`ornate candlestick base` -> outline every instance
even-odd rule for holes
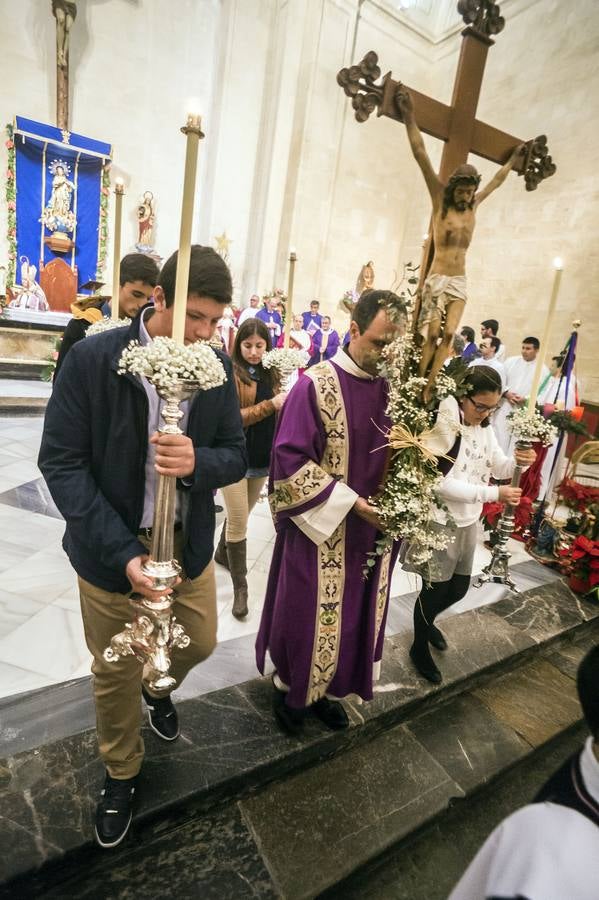
[[[493,548],[490,563],[483,569],[473,586],[479,588],[487,582],[506,585],[514,593],[520,593],[509,573],[509,562],[511,555],[507,548],[508,541],[514,529],[515,519],[515,506],[507,504],[499,521],[496,531],[497,541]],[[517,488],[524,468],[516,464],[512,476],[511,485]],[[527,450],[532,446],[530,442],[517,441],[516,445],[518,449]]]
[[[135,594],[130,599],[135,615],[133,622],[126,624],[124,630],[114,636],[104,654],[106,661],[115,662],[125,656],[134,655],[145,665],[149,688],[158,692],[171,691],[177,681],[169,674],[172,649],[188,647],[190,639],[172,614],[172,607],[176,599],[176,592],[163,594],[154,600]],[[166,591],[177,583],[182,568],[174,557],[174,539],[176,480],[173,476],[159,475],[157,479],[150,557],[142,566],[143,574],[152,580],[154,591]],[[164,388],[157,385],[157,392],[166,402],[161,414],[167,424],[160,430],[161,434],[183,434],[177,423],[183,415],[179,403],[190,397],[199,387],[198,382],[185,380]]]

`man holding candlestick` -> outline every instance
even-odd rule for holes
[[[179,734],[177,713],[169,697],[153,695],[143,683],[143,665],[134,657],[127,657],[112,665],[102,656],[113,635],[131,619],[130,593],[157,599],[150,580],[141,571],[151,543],[156,472],[176,477],[175,555],[184,567],[173,611],[192,641],[186,649],[173,649],[171,673],[179,685],[191,668],[211,654],[216,642],[216,590],[212,559],[214,530],[213,490],[240,480],[248,469],[245,444],[231,364],[225,354],[218,354],[228,378],[224,385],[197,393],[182,406],[181,435],[158,434],[161,400],[146,378],[118,372],[120,356],[131,340],[146,344],[157,337],[172,335],[177,252],[164,264],[154,295],[154,305],[145,306],[129,327],[116,328],[75,344],[68,355],[47,408],[39,464],[55,503],[67,522],[63,545],[78,576],[86,641],[92,654],[99,749],[106,767],[106,782],[96,814],[96,838],[102,847],[113,847],[122,840],[130,824],[135,780],[143,761],[144,747],[141,732],[141,692],[147,704],[151,728],[164,740],[174,740]],[[226,305],[231,303],[232,284],[229,270],[219,255],[209,247],[191,247],[184,332],[184,343],[210,339]]]

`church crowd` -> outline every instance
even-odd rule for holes
[[[92,654],[99,749],[107,771],[95,818],[95,835],[102,848],[115,847],[125,837],[131,821],[137,777],[143,761],[141,696],[153,731],[166,742],[179,737],[178,714],[168,691],[152,690],[135,655],[112,665],[103,651],[131,617],[129,597],[156,598],[154,583],[144,572],[152,541],[156,473],[177,479],[174,553],[182,565],[173,612],[190,639],[187,646],[172,651],[171,673],[178,684],[215,649],[217,625],[215,563],[230,572],[234,594],[232,614],[242,620],[248,613],[246,540],[250,513],[267,483],[276,538],[256,646],[257,669],[264,674],[271,659],[273,712],[279,726],[291,735],[301,735],[306,716],[314,715],[332,730],[350,726],[343,698],[371,701],[382,660],[390,581],[395,562],[424,577],[414,608],[414,637],[409,656],[420,676],[437,685],[443,680],[438,661],[449,645],[434,620],[468,592],[482,503],[497,500],[517,504],[523,492],[509,483],[514,465],[535,465],[535,450],[515,448],[505,421],[510,411],[526,401],[540,344],[536,337],[524,336],[519,354],[507,357],[496,319],[482,321],[479,341],[469,325],[453,338],[450,357],[461,356],[468,367],[463,398],[448,397],[440,404],[429,447],[438,460],[440,494],[456,525],[453,543],[437,552],[426,572],[413,558],[409,541],[381,552],[365,578],[364,565],[384,527],[372,500],[385,477],[385,453],[375,452],[389,428],[386,382],[379,372],[380,356],[400,331],[389,309],[403,301],[390,291],[366,288],[352,308],[350,325],[342,341],[315,299],[294,321],[290,339],[309,356],[304,373],[286,390],[276,370],[263,365],[264,356],[283,336],[284,305],[275,292],[261,305],[257,294],[240,314],[232,315],[232,277],[222,258],[209,247],[192,246],[184,342],[209,341],[226,370],[226,383],[182,402],[181,435],[160,433],[161,398],[144,375],[118,374],[119,357],[132,339],[144,346],[172,331],[177,252],[160,269],[145,254],[130,254],[121,261],[119,314],[131,323],[82,340],[90,325],[111,309],[107,300],[79,301],[65,333],[45,422],[38,464],[66,524],[63,546],[77,574],[86,641]],[[508,819],[487,841],[452,897],[479,897],[472,884],[494,882],[497,895],[516,890],[499,861],[522,850],[524,832],[535,832],[540,806],[533,804]],[[591,737],[583,752],[549,783],[539,799],[560,803],[546,840],[557,841],[573,811],[599,802],[599,763]],[[578,685],[594,740],[599,741],[598,693],[599,662],[596,649],[586,660]],[[555,357],[551,373],[544,368],[541,402],[570,404],[575,396],[563,396],[559,373],[563,359]],[[215,493],[222,490],[227,518],[214,551]],[[588,818],[575,820],[573,857],[588,838]],[[532,842],[534,854],[547,855],[546,845]]]

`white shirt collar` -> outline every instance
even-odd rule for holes
[[[346,372],[359,378],[372,381],[376,380],[379,376],[372,375],[357,365],[347,352],[344,349],[340,348],[335,354],[330,361],[333,362]]]
[[[139,338],[141,346],[146,346],[152,342],[152,339],[147,330],[145,323],[145,318],[148,313],[153,313],[153,308],[147,308],[143,313],[140,319]]]

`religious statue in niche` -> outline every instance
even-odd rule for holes
[[[366,290],[372,289],[374,285],[374,277],[375,277],[373,261],[368,261],[361,269],[356,283],[356,287],[355,291],[358,297]]]
[[[12,291],[16,295],[13,300],[8,304],[10,308],[40,312],[44,312],[48,311],[49,307],[45,294],[41,287],[36,280],[37,270],[35,266],[30,264],[29,259],[25,256],[21,256],[20,260],[21,264],[21,285],[14,285]]]
[[[150,191],[145,191],[138,207],[137,213],[138,223],[138,241],[136,246],[139,251],[149,253],[154,247],[155,205],[154,194]]]
[[[477,207],[504,182],[519,156],[526,152],[526,144],[515,145],[506,162],[482,189],[478,190],[481,177],[473,166],[467,164],[459,166],[444,184],[434,170],[415,119],[413,103],[409,91],[399,83],[395,95],[395,101],[406,128],[412,152],[422,172],[433,206],[434,257],[422,287],[421,301],[415,326],[422,339],[422,354],[420,364],[420,376],[429,376],[425,399],[445,361],[461,319],[467,298],[465,267],[466,253],[472,239]]]
[[[71,171],[70,167],[64,160],[58,159],[51,162],[48,168],[53,176],[51,195],[42,215],[41,220],[48,229],[68,240],[67,232],[73,232],[76,225],[76,218],[71,206],[75,192],[75,184],[68,179]]]

